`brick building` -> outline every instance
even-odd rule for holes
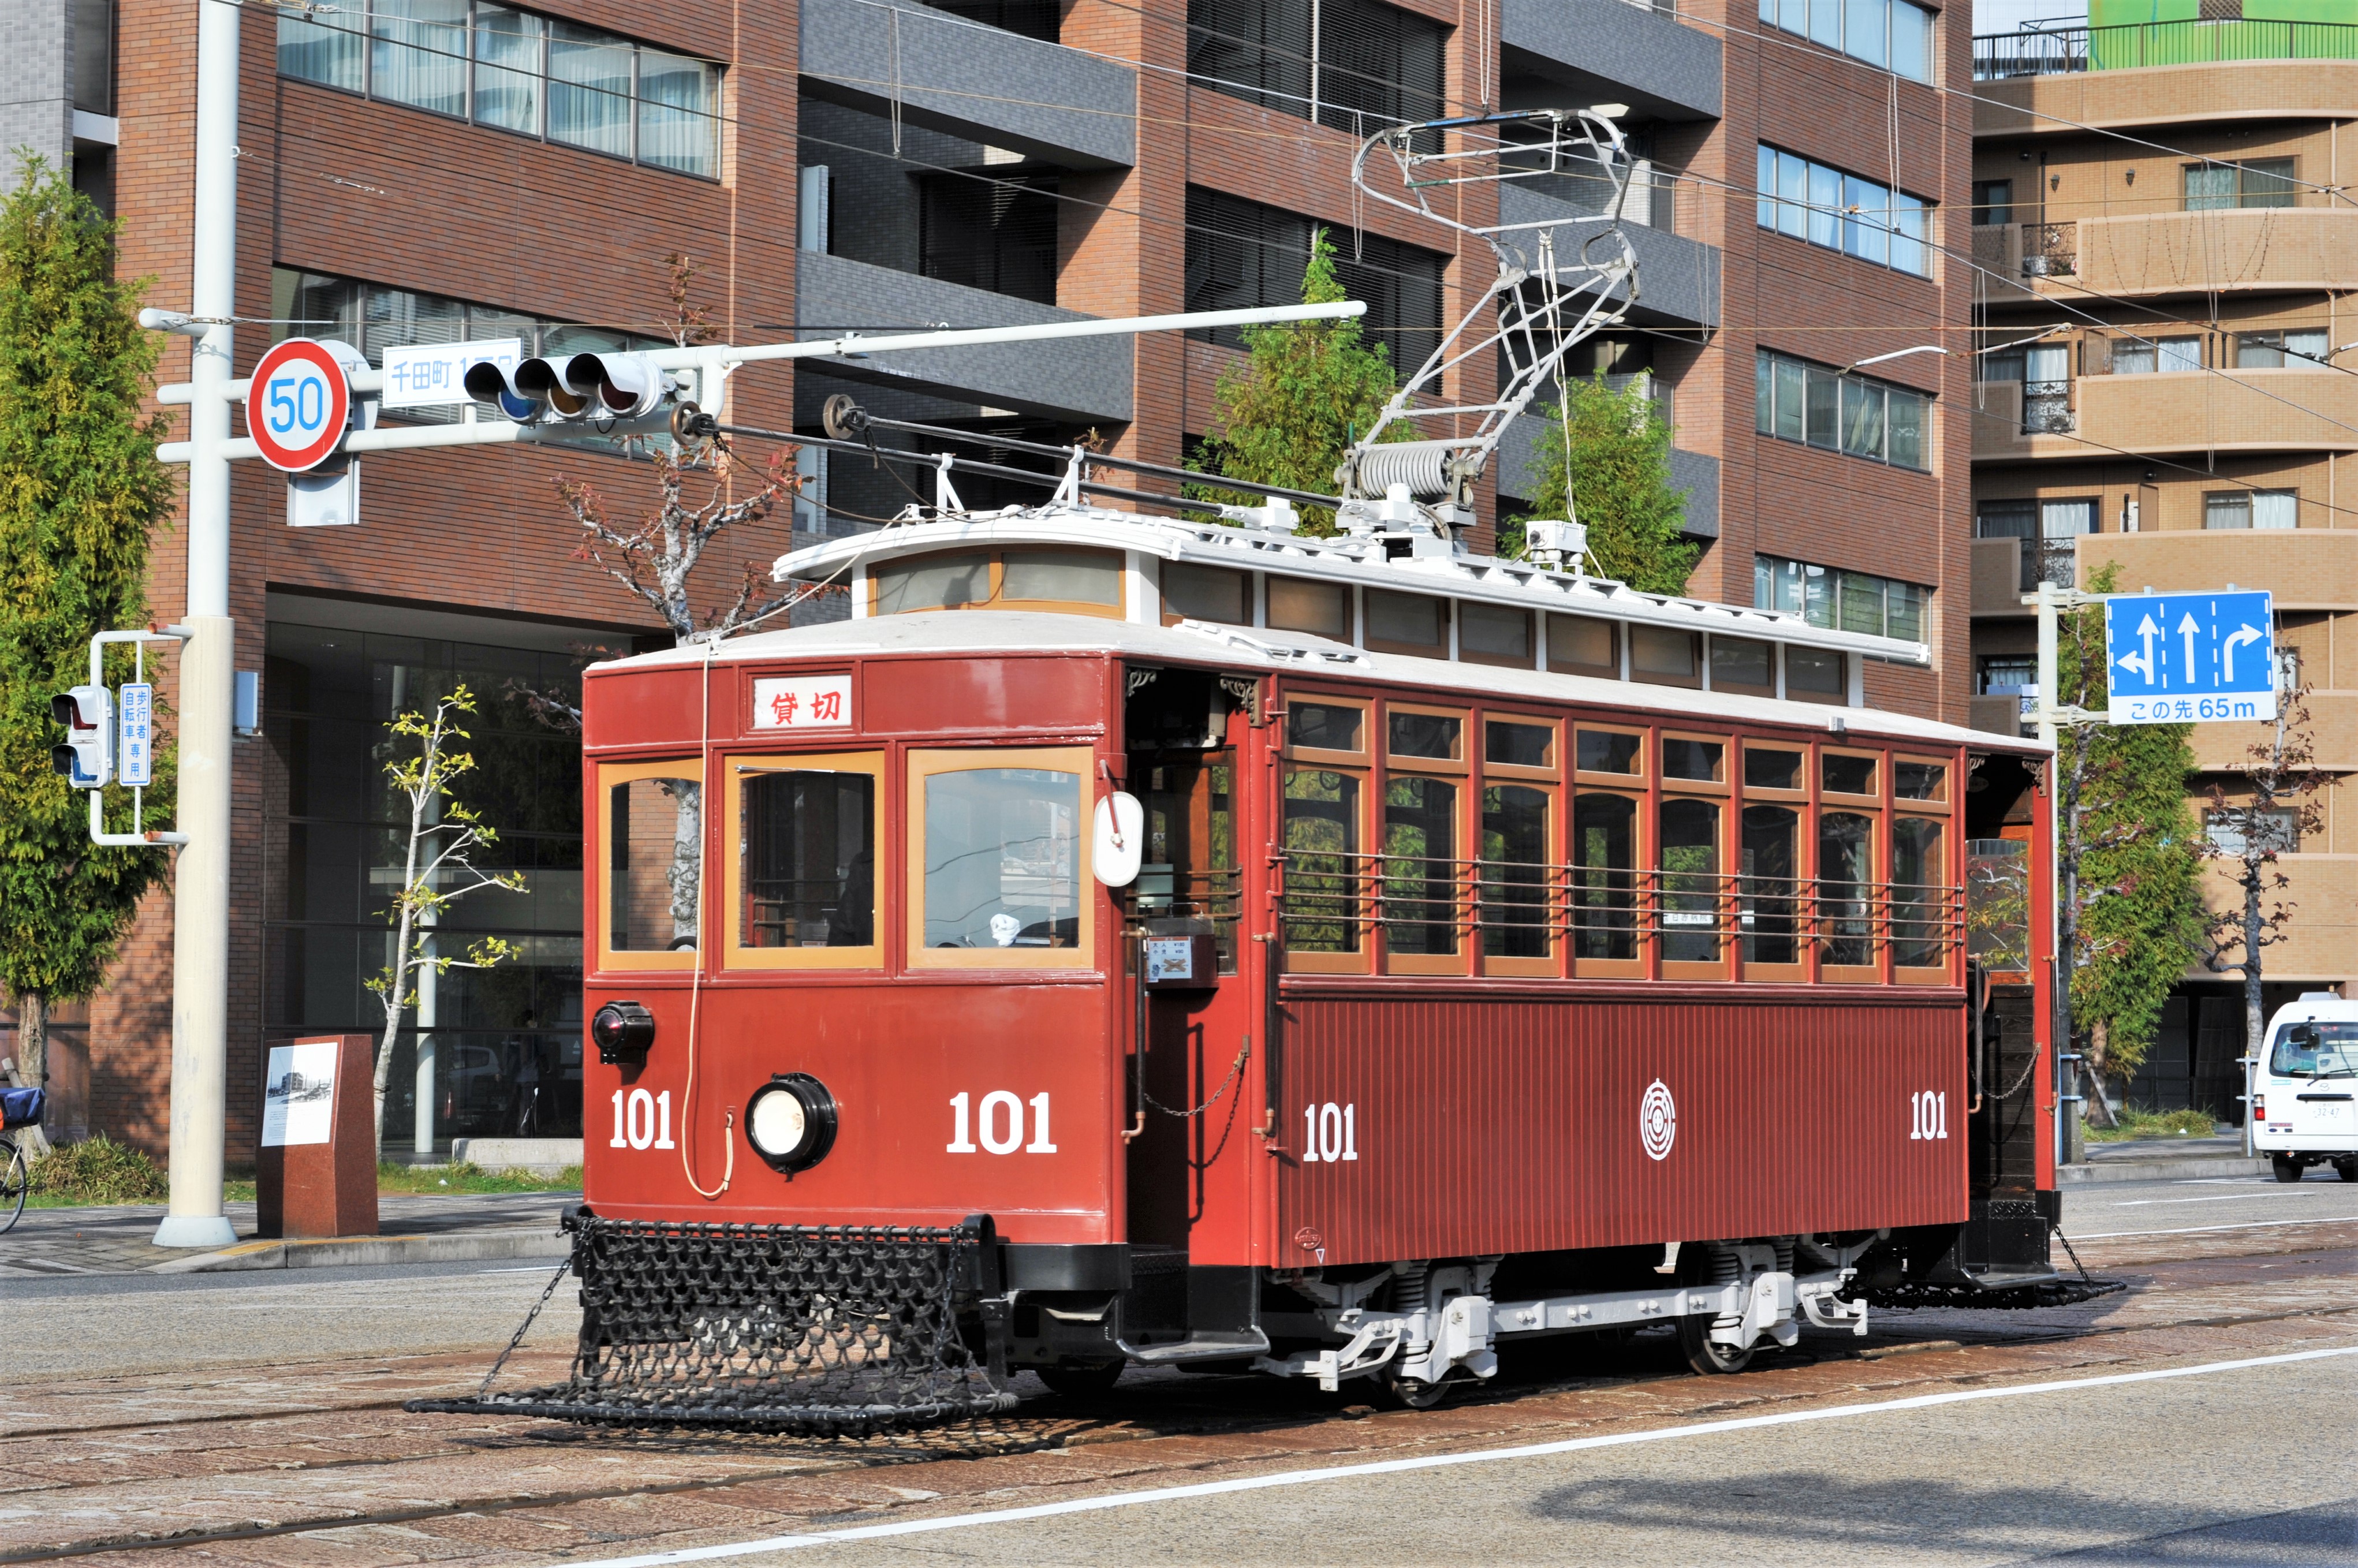
[[[1969,328],[1965,178],[1965,16],[1893,0],[1649,8],[1615,0],[811,0],[641,8],[604,0],[355,0],[340,11],[246,13],[240,182],[240,360],[295,329],[384,347],[466,335],[587,347],[666,330],[666,254],[690,255],[716,328],[737,342],[806,330],[998,324],[1282,302],[1294,298],[1313,227],[1331,228],[1371,331],[1413,362],[1489,279],[1489,253],[1352,194],[1347,169],[1365,128],[1478,106],[1625,105],[1642,289],[1628,327],[1584,353],[1581,369],[1641,378],[1671,417],[1688,533],[1707,546],[1690,591],[1930,642],[1932,669],[1869,668],[1871,700],[1952,720],[1966,715],[1966,619],[1947,607],[1966,579],[1966,361],[1900,351],[1960,343]],[[376,776],[386,716],[458,677],[495,695],[480,725],[488,810],[529,881],[525,895],[473,903],[453,925],[504,930],[526,950],[509,969],[447,981],[435,1000],[431,1138],[514,1130],[525,1060],[557,1081],[579,1058],[579,784],[570,741],[533,721],[516,692],[561,687],[584,649],[649,636],[652,620],[576,549],[550,481],[571,474],[626,503],[644,491],[644,467],[608,452],[492,449],[367,459],[358,527],[290,529],[280,481],[250,464],[236,475],[234,599],[241,667],[263,672],[264,723],[238,752],[231,1158],[254,1136],[257,1049],[266,1035],[368,1024],[392,839]],[[812,431],[829,393],[991,438],[1107,437],[1120,453],[1172,463],[1205,431],[1232,342],[1163,336],[749,368],[731,385],[739,421]],[[65,157],[126,222],[126,265],[176,306],[189,276],[194,13],[165,0],[28,0],[36,39],[0,62],[8,135]],[[113,987],[92,1005],[91,1121],[152,1145],[163,1141],[169,906],[144,916]],[[806,501],[723,551],[713,578],[778,553],[794,529],[848,534],[893,514],[910,497],[891,471],[806,453]],[[1595,210],[1601,182],[1565,178],[1484,194],[1510,222]],[[1543,426],[1514,428],[1483,494],[1486,525],[1524,489]],[[158,548],[155,603],[177,606],[181,563],[170,538]],[[406,1044],[393,1123],[406,1138],[417,1116]]]
[[[2274,591],[2280,643],[2298,654],[2320,766],[2336,776],[2358,765],[2358,492],[2339,492],[2340,458],[2358,445],[2358,390],[2346,352],[2358,326],[2339,310],[2358,265],[2358,222],[2337,172],[2340,131],[2358,112],[2358,29],[2341,22],[2148,19],[2144,5],[2118,20],[2100,3],[2089,27],[1980,39],[1974,153],[1974,252],[1992,277],[1974,406],[1972,628],[1977,724],[2012,730],[2021,687],[2034,672],[2035,621],[2018,600],[2042,577],[2069,587],[2115,565],[2119,591],[2265,589]],[[2266,952],[2268,1010],[2309,989],[2349,989],[2358,976],[2358,824],[2342,790],[2323,790],[2324,831],[2299,838],[2283,860],[2296,910],[2289,940]],[[2241,980],[2194,968],[2169,1003],[2155,1048],[2126,1093],[2136,1104],[2236,1114],[2244,1028]],[[2242,761],[2259,727],[2212,723],[2195,727],[2198,766]],[[2240,898],[2222,878],[2213,901]]]

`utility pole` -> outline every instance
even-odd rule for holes
[[[175,873],[173,1044],[169,1139],[169,1209],[152,1239],[160,1248],[220,1248],[237,1239],[223,1210],[232,741],[234,633],[229,607],[231,509],[229,384],[234,362],[237,171],[242,8],[234,0],[199,0],[191,313],[203,327],[192,352],[191,451],[188,486],[185,641],[180,660],[177,826],[188,841],[178,849]]]
[[[2051,762],[2055,828],[2050,848],[2050,885],[2056,889],[2058,911],[2053,1011],[2055,1033],[2056,1147],[2058,1162],[2071,1162],[2082,1155],[2082,1121],[2072,1109],[2085,1099],[2079,1087],[2079,1054],[2073,1048],[2071,985],[2076,934],[2076,863],[2067,868],[2061,852],[2065,833],[2075,830],[2076,794],[2066,789],[2065,761],[2059,740],[2063,726],[2105,721],[2106,716],[2058,702],[2060,612],[2104,602],[2103,597],[2060,587],[2041,579],[2036,595],[2023,600],[2037,611],[2037,695],[2034,716],[2039,738],[2053,749]]]

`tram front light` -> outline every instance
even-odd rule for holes
[[[607,1065],[643,1064],[655,1035],[655,1022],[650,1011],[636,1000],[617,1000],[602,1005],[592,1017],[590,1033],[598,1048],[600,1062]]]
[[[746,1137],[756,1153],[779,1172],[791,1173],[808,1168],[825,1157],[834,1142],[838,1123],[837,1106],[824,1085],[807,1074],[795,1073],[775,1076],[748,1100],[744,1120]]]

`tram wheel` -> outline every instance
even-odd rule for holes
[[[1738,1347],[1712,1341],[1709,1336],[1714,1318],[1699,1314],[1682,1314],[1676,1319],[1676,1332],[1682,1354],[1692,1369],[1701,1375],[1731,1374],[1743,1371],[1752,1359],[1757,1346]],[[1723,1282],[1719,1253],[1706,1245],[1693,1245],[1682,1249],[1677,1277],[1682,1286],[1705,1286]]]
[[[1104,1362],[1064,1360],[1033,1368],[1051,1391],[1064,1397],[1087,1397],[1102,1395],[1112,1390],[1127,1367],[1126,1360],[1117,1359]]]
[[[1383,1383],[1386,1401],[1396,1408],[1411,1410],[1425,1410],[1438,1407],[1450,1398],[1454,1385],[1448,1381],[1432,1382],[1396,1374],[1386,1377]]]
[[[2304,1165],[2298,1159],[2286,1155],[2279,1154],[2272,1157],[2272,1163],[2275,1179],[2279,1183],[2298,1183],[2303,1178]]]

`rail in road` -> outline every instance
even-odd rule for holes
[[[1734,1379],[1686,1376],[1667,1339],[1513,1346],[1496,1385],[1439,1411],[1378,1412],[1348,1386],[1339,1398],[1267,1379],[1132,1374],[1109,1399],[1078,1402],[1039,1393],[991,1422],[867,1443],[611,1433],[530,1421],[404,1415],[405,1399],[471,1387],[487,1353],[305,1356],[299,1336],[263,1364],[177,1373],[65,1377],[17,1387],[0,1407],[0,1563],[81,1560],[229,1564],[598,1562],[1239,1477],[1634,1433],[1920,1397],[2358,1346],[2358,1207],[2321,1183],[2276,1193],[2182,1183],[2114,1189],[2100,1210],[2073,1196],[2088,1267],[2131,1288],[2076,1307],[2023,1313],[1883,1312],[1868,1341],[1810,1333],[1799,1348]],[[168,1309],[223,1325],[265,1321],[288,1298],[333,1311],[335,1283],[218,1287],[170,1295]],[[525,1378],[553,1370],[560,1354],[528,1350]],[[109,1310],[134,1323],[141,1300],[124,1297]],[[400,1285],[459,1290],[470,1275]],[[354,1300],[390,1288],[381,1280],[353,1283]],[[0,1314],[21,1325],[33,1300]],[[536,1295],[536,1276],[504,1276]]]

